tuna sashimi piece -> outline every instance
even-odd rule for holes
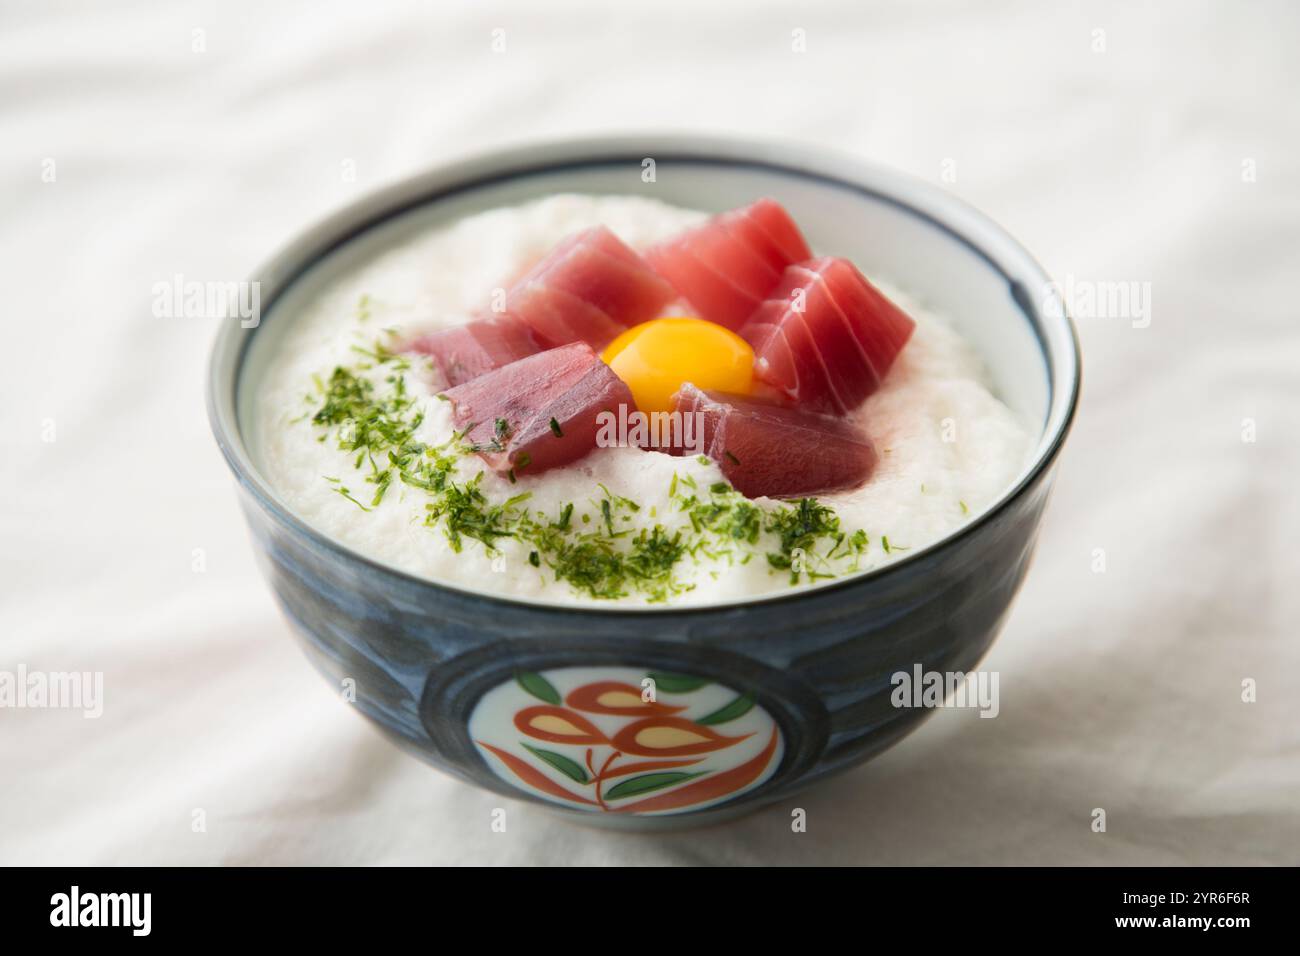
[[[855,408],[877,388],[911,334],[915,323],[877,290],[845,259],[823,257],[790,266],[770,295],[739,332],[755,350],[754,376],[810,410],[841,415]]]
[[[473,320],[463,325],[443,329],[422,335],[410,341],[402,350],[429,355],[445,386],[456,386],[536,352],[540,348],[527,326],[512,317],[503,315]]]
[[[527,316],[527,325],[535,337],[549,347],[581,341],[600,347],[597,343],[611,341],[624,331],[626,327],[612,320],[604,311],[568,292],[540,283],[533,283],[514,290],[508,294],[512,315]]]
[[[845,315],[855,319],[850,325],[881,380],[914,331],[915,322],[873,285],[846,259],[819,258],[804,264],[811,270],[820,272],[826,279],[832,295]]]
[[[684,296],[703,318],[737,330],[770,294],[786,267],[811,255],[797,227],[783,208],[771,199],[762,199],[751,205],[715,216],[703,224],[647,249],[646,260]]]
[[[841,418],[813,413],[802,409],[716,392],[704,392],[687,383],[676,395],[674,412],[702,414],[707,456],[716,462],[730,483],[746,497],[800,497],[857,487],[869,477],[877,459],[873,443],[856,426]]]
[[[753,371],[755,380],[773,388],[782,396],[812,410],[827,412],[839,412],[840,402],[832,391],[828,373],[806,322],[789,320],[789,300],[783,297],[767,300],[738,333],[749,342],[755,354]]]
[[[453,419],[488,465],[499,473],[532,474],[577,460],[596,447],[598,430],[597,415],[604,410],[618,413],[618,405],[624,405],[629,413],[636,409],[630,390],[586,343],[574,343],[525,357],[442,393],[453,405]]]
[[[785,340],[803,359],[810,373],[800,377],[811,383],[806,389],[796,388],[788,392],[810,407],[841,414],[857,406],[878,384],[877,376],[849,326],[849,321],[839,309],[820,275],[801,265],[789,267],[772,296],[751,320],[755,326],[775,325],[785,333]]]
[[[756,225],[768,242],[776,246],[784,257],[787,263],[803,261],[811,257],[811,253],[807,244],[794,221],[787,211],[777,202],[766,197],[738,211],[748,220]]]
[[[669,279],[699,316],[733,330],[737,329],[762,301],[764,293],[757,293],[744,285],[747,277],[728,267],[719,268],[717,263],[729,255],[738,259],[739,244],[726,233],[721,231],[708,239],[717,241],[711,249],[709,241],[698,241],[689,237],[671,240],[660,246],[647,250],[647,258],[662,275]]]
[[[581,341],[600,349],[626,328],[654,317],[677,293],[642,258],[602,225],[566,238],[506,292],[506,312],[526,324],[545,347],[552,347]]]

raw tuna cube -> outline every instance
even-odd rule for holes
[[[811,257],[809,247],[789,213],[777,202],[767,197],[736,211],[757,227],[762,238],[755,236],[751,241],[765,241],[777,247],[787,263],[803,261]]]
[[[829,286],[831,294],[845,316],[850,318],[850,325],[879,379],[883,380],[893,362],[906,344],[915,328],[915,322],[876,288],[848,261],[843,259],[819,258],[804,264],[810,270],[820,272]]]
[[[630,413],[636,409],[630,390],[586,343],[574,343],[520,359],[442,393],[453,403],[456,426],[468,430],[466,438],[494,471],[530,475],[577,460],[596,447],[597,417],[602,410],[617,413],[620,404]]]
[[[840,409],[838,400],[831,390],[828,374],[806,323],[801,321],[787,321],[788,302],[784,298],[768,300],[740,332],[754,350],[754,379],[771,387],[781,396],[811,410],[837,414]]]
[[[602,225],[567,238],[506,292],[506,312],[526,324],[543,346],[552,347],[581,341],[600,349],[628,327],[655,317],[675,295],[673,288],[638,255]]]
[[[539,347],[528,327],[512,317],[503,315],[473,320],[463,325],[443,329],[422,335],[409,342],[403,349],[429,356],[446,387],[460,385],[481,375],[539,351]]]
[[[708,454],[735,488],[748,497],[801,497],[857,487],[867,480],[877,459],[873,444],[859,428],[844,419],[813,413],[802,409],[716,392],[704,392],[687,383],[676,395],[674,412],[702,414]]]
[[[770,294],[787,267],[812,255],[789,214],[775,201],[763,198],[752,205],[718,215],[702,225],[656,245],[646,252],[646,258],[661,275],[665,276],[703,318],[737,330]]]
[[[755,350],[755,377],[812,411],[841,414],[851,411],[876,390],[913,330],[915,323],[877,290],[845,259],[822,257],[788,267],[772,293],[739,331]]]
[[[686,299],[693,310],[701,317],[733,330],[737,329],[762,301],[762,294],[756,295],[729,277],[733,270],[722,271],[716,265],[706,262],[696,243],[689,240],[671,240],[673,245],[647,250],[647,258],[674,286]],[[724,232],[723,240],[735,244]]]
[[[787,395],[810,409],[841,414],[856,407],[879,383],[876,373],[820,274],[801,264],[789,267],[770,297],[751,318],[743,333],[756,349],[755,373],[761,380],[778,387]]]

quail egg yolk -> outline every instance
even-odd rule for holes
[[[754,356],[751,346],[735,333],[720,325],[694,317],[664,317],[633,326],[616,338],[602,353],[602,358],[630,389],[640,412],[671,411],[673,394],[688,381],[700,389],[745,394],[751,389]]]

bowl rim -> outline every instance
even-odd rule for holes
[[[343,559],[433,592],[445,592],[502,607],[543,613],[625,617],[631,615],[708,615],[781,602],[812,601],[844,588],[870,586],[958,545],[992,523],[1045,474],[1056,460],[1075,418],[1082,382],[1079,334],[1055,283],[1030,253],[1001,226],[963,200],[926,181],[839,150],[792,141],[670,132],[536,140],[467,155],[370,191],[300,231],[252,272],[248,280],[272,291],[263,295],[258,327],[247,329],[228,318],[214,337],[207,369],[206,402],[210,426],[227,465],[263,511],[284,527]],[[1034,332],[1047,373],[1048,410],[1033,459],[999,498],[964,525],[906,556],[882,566],[783,591],[766,592],[745,599],[686,604],[601,605],[497,594],[423,577],[364,554],[312,526],[285,504],[254,464],[239,423],[238,398],[244,364],[253,338],[277,300],[313,266],[357,237],[416,208],[462,193],[529,175],[630,161],[641,162],[644,156],[657,161],[756,168],[816,180],[872,197],[923,219],[966,246],[1006,279],[1012,296]],[[1061,324],[1063,353],[1054,357],[1043,330],[1049,321]],[[1049,316],[1026,286],[1027,280],[1053,301]],[[1065,378],[1058,382],[1054,361],[1064,363]]]

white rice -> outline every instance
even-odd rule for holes
[[[314,377],[327,378],[335,366],[356,364],[355,345],[370,348],[385,329],[416,330],[460,323],[488,302],[492,290],[528,267],[565,234],[603,223],[636,249],[701,221],[706,215],[639,198],[560,195],[516,207],[490,210],[382,253],[331,282],[295,318],[256,395],[255,452],[259,465],[290,508],[315,527],[359,552],[420,577],[513,597],[567,603],[599,603],[529,563],[529,545],[503,538],[495,555],[473,540],[456,554],[439,528],[425,526],[427,494],[396,482],[378,506],[367,512],[337,492],[342,484],[368,505],[370,491],[351,459],[309,421]],[[872,542],[857,563],[862,571],[896,560],[951,533],[994,502],[1021,471],[1033,446],[1031,427],[993,395],[980,357],[949,324],[876,276],[869,276],[918,322],[915,333],[879,390],[854,414],[880,451],[881,462],[865,487],[819,499],[838,513],[843,529],[864,529]],[[598,449],[573,466],[519,479],[515,486],[488,472],[481,487],[493,500],[531,491],[528,507],[555,514],[567,503],[599,516],[600,485],[642,506],[623,527],[691,527],[667,498],[674,474],[693,477],[702,489],[722,478],[715,465],[631,448]],[[772,569],[763,557],[764,542],[754,560],[687,558],[678,566],[677,581],[693,587],[669,599],[684,604],[736,601],[791,587],[789,573]],[[425,374],[416,367],[405,373],[408,388],[426,407],[419,437],[430,444],[445,442],[453,433],[448,404],[433,397]],[[483,468],[472,455],[458,466],[466,478]],[[642,604],[645,599],[633,593],[617,603]]]

